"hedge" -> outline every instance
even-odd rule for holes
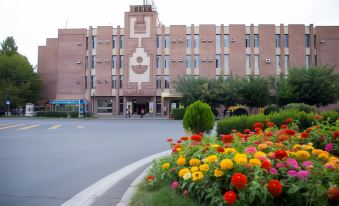
[[[37,112],[36,115],[38,117],[62,117],[66,118],[68,116],[67,112],[63,112],[51,111],[39,111],[41,112]]]
[[[175,108],[177,109],[172,109],[173,117],[174,120],[183,120],[184,115],[185,113],[185,109],[183,108]]]

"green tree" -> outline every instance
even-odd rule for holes
[[[11,37],[7,37],[1,44],[0,55],[6,55],[8,56],[19,53],[17,52],[18,48],[16,45],[14,38],[10,36]]]
[[[319,106],[322,105],[327,105],[335,102],[339,100],[339,74],[333,73],[333,68],[327,67],[312,67],[308,68],[294,68],[289,70],[288,84],[291,88],[291,92],[293,95],[293,100],[296,102]]]
[[[284,106],[285,105],[294,102],[294,99],[292,89],[290,85],[289,84],[288,79],[286,79],[284,75],[282,75],[276,79],[275,80],[275,88],[277,104],[280,106]]]
[[[190,78],[180,78],[179,76],[178,81],[174,82],[175,87],[176,91],[180,92],[182,96],[181,101],[185,106],[187,106],[192,103],[198,100],[205,101],[206,96],[210,95],[205,93],[208,92],[208,80],[206,79],[200,78],[196,79]]]

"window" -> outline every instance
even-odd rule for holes
[[[229,35],[227,34],[225,35],[224,36],[224,47],[229,47]]]
[[[120,58],[119,62],[120,66],[120,69],[124,68],[123,67],[124,60],[124,56],[121,55]]]
[[[190,55],[186,55],[186,68],[191,68],[191,56]]]
[[[121,96],[119,99],[119,113],[122,114],[123,114],[124,110],[123,109],[123,99]]]
[[[221,60],[221,56],[220,55],[216,55],[216,61],[215,59],[216,64],[216,68],[220,68]]]
[[[217,80],[221,79],[220,78],[220,75],[216,75],[215,78]]]
[[[309,48],[310,46],[310,35],[308,34],[306,34],[305,37],[306,48]]]
[[[96,57],[94,54],[92,57],[92,60],[91,64],[92,62],[91,68],[94,69],[96,68]]]
[[[117,44],[117,36],[115,35],[113,36],[112,37],[112,48],[116,48]]]
[[[259,69],[259,55],[255,55],[254,61],[255,60],[254,62],[255,64],[255,69]]]
[[[85,77],[85,89],[87,89],[87,79],[88,79],[86,75]]]
[[[161,55],[157,55],[157,63],[156,64],[158,69],[161,69],[161,62],[162,60]]]
[[[289,55],[285,55],[284,60],[285,70],[287,71],[289,67]]]
[[[92,36],[92,48],[95,49],[96,49],[97,39],[97,37],[96,36]]]
[[[221,38],[220,34],[217,34],[216,37],[216,41],[215,39],[216,43],[216,48],[220,48],[221,46]]]
[[[115,69],[117,68],[117,57],[118,56],[114,55],[112,57],[112,68]]]
[[[280,55],[276,55],[276,68],[280,68],[279,69],[281,68],[280,64],[281,66],[280,61]]]
[[[157,48],[161,48],[161,35],[157,35]]]
[[[289,43],[289,39],[288,34],[284,34],[284,48],[288,48]]]
[[[165,48],[169,48],[169,35],[165,35]]]
[[[164,64],[165,68],[164,66],[165,69],[169,69],[169,62],[170,64],[169,56],[167,55],[165,55],[165,66]]]
[[[116,80],[116,75],[112,75],[112,88],[115,89],[116,89],[116,82],[117,78]]]
[[[194,75],[194,79],[197,80],[199,79],[199,75]]]
[[[310,59],[310,55],[306,55],[306,67],[308,68],[311,64]]]
[[[246,34],[246,37],[245,42],[246,48],[250,48],[250,35],[248,34]]]
[[[157,97],[156,102],[156,112],[157,114],[161,114],[161,98]]]
[[[280,48],[280,34],[276,34],[276,48]]]
[[[120,75],[120,80],[119,85],[121,90],[123,87],[123,82],[124,76],[122,75]]]
[[[250,60],[250,56],[248,53],[246,56],[246,67],[247,69],[251,68]]]
[[[254,34],[254,46],[255,48],[259,48],[259,34]]]
[[[88,66],[88,60],[89,62],[88,57],[87,55],[85,58],[85,67],[87,70]]]
[[[194,68],[199,68],[199,57],[200,56],[196,55],[194,57]]]
[[[98,99],[98,105],[97,112],[100,113],[112,113],[112,100],[110,99]]]
[[[194,35],[194,48],[199,48],[199,35]]]
[[[186,48],[191,48],[191,35],[189,34],[190,35],[186,35]]]
[[[86,38],[86,50],[88,50],[88,40],[89,40],[87,36]]]
[[[169,77],[167,74],[165,77],[164,75],[165,85],[165,89],[168,89],[169,87],[169,83],[170,85],[169,81]]]
[[[158,75],[156,77],[156,87],[157,89],[161,89],[161,77],[162,76]]]
[[[192,76],[190,75],[185,75],[185,80],[191,80],[192,78]]]
[[[124,37],[122,34],[120,37],[120,49],[123,49],[124,47]]]
[[[225,55],[224,56],[224,68],[228,70],[229,68],[229,55],[227,54]]]
[[[96,88],[96,76],[91,76],[91,88],[94,89]]]

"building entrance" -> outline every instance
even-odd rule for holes
[[[144,111],[144,114],[149,113],[149,101],[145,100],[133,100],[132,103],[132,113],[135,114],[136,114],[140,115],[142,110]]]

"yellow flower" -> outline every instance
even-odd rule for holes
[[[165,170],[169,168],[170,166],[170,164],[169,163],[165,163],[162,165],[162,169]]]
[[[317,156],[322,152],[324,151],[320,149],[313,149],[312,151],[312,155]]]
[[[318,156],[319,160],[320,159],[328,160],[329,158],[329,153],[325,151],[322,151]]]
[[[309,159],[310,157],[310,156],[309,152],[308,152],[304,150],[299,150],[301,151],[297,151],[295,155],[296,155],[296,159],[300,161],[304,161]]]
[[[225,148],[224,154],[226,154],[226,155],[230,153],[236,153],[236,149],[232,148]]]
[[[198,159],[194,158],[189,161],[190,166],[199,166],[201,163],[202,162]]]
[[[247,159],[247,155],[245,154],[241,154],[239,153],[234,156],[234,160],[237,164],[242,165],[247,164],[248,160]]]
[[[216,177],[220,177],[224,175],[223,171],[217,168],[214,170],[214,176]]]
[[[183,178],[185,180],[187,180],[191,178],[191,173],[189,172],[185,174],[184,173]]]
[[[220,162],[220,166],[222,170],[226,170],[234,168],[233,167],[233,161],[230,159],[224,159]]]
[[[260,158],[268,156],[266,154],[266,153],[259,151],[254,154],[254,158],[260,159]]]
[[[184,156],[183,158],[182,156],[178,158],[176,164],[180,166],[181,165],[185,165],[186,164],[186,160]]]
[[[259,144],[258,146],[258,150],[263,150],[269,147],[268,146],[268,145],[264,143],[263,144]]]
[[[299,144],[295,144],[293,147],[293,149],[301,149],[303,147]]]
[[[312,150],[315,148],[311,145],[302,145],[302,149],[307,150]]]
[[[207,164],[203,164],[199,166],[200,171],[207,172],[209,169],[209,165]]]
[[[221,146],[218,144],[214,144],[213,143],[212,147],[216,148]]]
[[[253,166],[260,166],[261,165],[261,161],[260,160],[255,158],[256,159],[251,159],[249,160],[249,164],[251,164]]]
[[[191,172],[194,173],[192,172],[196,172],[200,169],[196,166],[192,166],[194,167],[191,167]]]
[[[180,170],[179,169],[178,176],[181,177],[187,173],[191,172],[190,171],[188,168],[184,168]]]
[[[206,163],[213,163],[218,161],[218,157],[215,155],[212,155],[208,156],[205,160]]]
[[[192,173],[192,179],[193,181],[197,181],[203,178],[204,176],[202,172],[200,171]]]

